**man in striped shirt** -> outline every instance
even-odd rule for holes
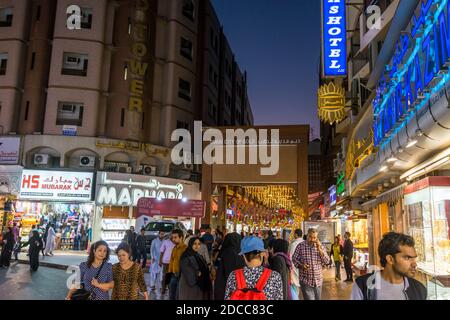
[[[299,269],[299,281],[303,296],[305,300],[320,300],[323,281],[323,267],[330,263],[330,259],[324,246],[319,242],[317,229],[313,228],[308,229],[307,240],[299,244],[296,249],[293,256],[293,265]]]

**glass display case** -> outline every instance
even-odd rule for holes
[[[420,279],[428,285],[428,299],[450,299],[450,231],[449,227],[450,223],[450,186],[435,186],[431,185],[421,190],[411,192],[405,195],[405,205],[407,232],[414,238],[416,251],[418,256],[417,261],[418,269],[420,272]]]
[[[124,238],[126,232],[130,227],[130,219],[106,219],[102,219],[102,224],[101,239],[107,242],[111,249],[115,250]]]

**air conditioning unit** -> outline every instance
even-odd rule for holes
[[[142,170],[142,174],[146,175],[155,176],[156,174],[156,167],[154,166],[144,165]]]
[[[33,163],[36,165],[47,165],[49,163],[50,155],[48,154],[35,154]]]
[[[127,173],[131,174],[133,170],[133,168],[131,167],[126,167],[126,173]]]
[[[132,167],[119,166],[116,168],[116,172],[125,173],[132,173]]]
[[[79,163],[80,167],[94,167],[95,165],[95,160],[96,160],[95,156],[80,156],[80,161]]]

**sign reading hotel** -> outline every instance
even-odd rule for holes
[[[346,76],[347,72],[346,55],[346,11],[345,0],[322,0],[322,53],[323,77],[333,77]]]
[[[201,196],[198,183],[193,183],[169,178],[134,175],[116,173],[100,172],[97,175],[96,204],[106,206],[119,206],[126,207],[130,206],[137,207],[140,198],[169,199],[199,199]]]
[[[22,175],[21,184],[20,199],[33,200],[62,201],[78,201],[82,202],[87,201],[91,201],[93,181],[93,173],[75,172],[45,171],[31,170],[23,170]]]
[[[18,164],[19,160],[20,144],[20,138],[16,137],[0,137],[0,164]]]

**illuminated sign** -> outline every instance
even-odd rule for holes
[[[418,17],[414,15],[406,31],[401,36],[397,44],[395,52],[385,72],[380,79],[376,92],[376,97],[373,102],[374,112],[374,142],[375,146],[381,145],[383,147],[417,114],[425,107],[434,103],[434,99],[445,94],[443,91],[449,91],[448,84],[450,77],[447,64],[450,57],[450,33],[448,12],[450,5],[448,0],[420,2],[420,13]]]
[[[136,5],[135,18],[133,26],[132,35],[133,42],[132,47],[132,51],[133,59],[129,61],[128,66],[133,79],[130,82],[129,111],[135,111],[141,113],[143,112],[144,80],[148,67],[148,63],[141,60],[147,55],[148,49],[145,43],[148,38],[148,25],[146,21],[146,12],[149,8],[148,0],[136,0]]]
[[[22,175],[20,195],[20,199],[58,201],[91,201],[91,198],[93,186],[93,173],[57,171],[47,171],[23,170]]]
[[[333,186],[329,188],[330,202],[330,206],[332,206],[336,204],[337,200],[337,192],[336,187],[334,184]]]
[[[340,172],[337,179],[337,195],[342,196],[345,192],[345,174],[344,172]]]
[[[337,87],[332,81],[328,85],[324,85],[319,88],[318,93],[318,114],[321,121],[326,122],[331,124],[342,121],[345,117],[345,90],[341,87]]]
[[[322,51],[323,77],[331,77],[346,76],[347,71],[346,58],[346,13],[345,0],[322,0]]]

